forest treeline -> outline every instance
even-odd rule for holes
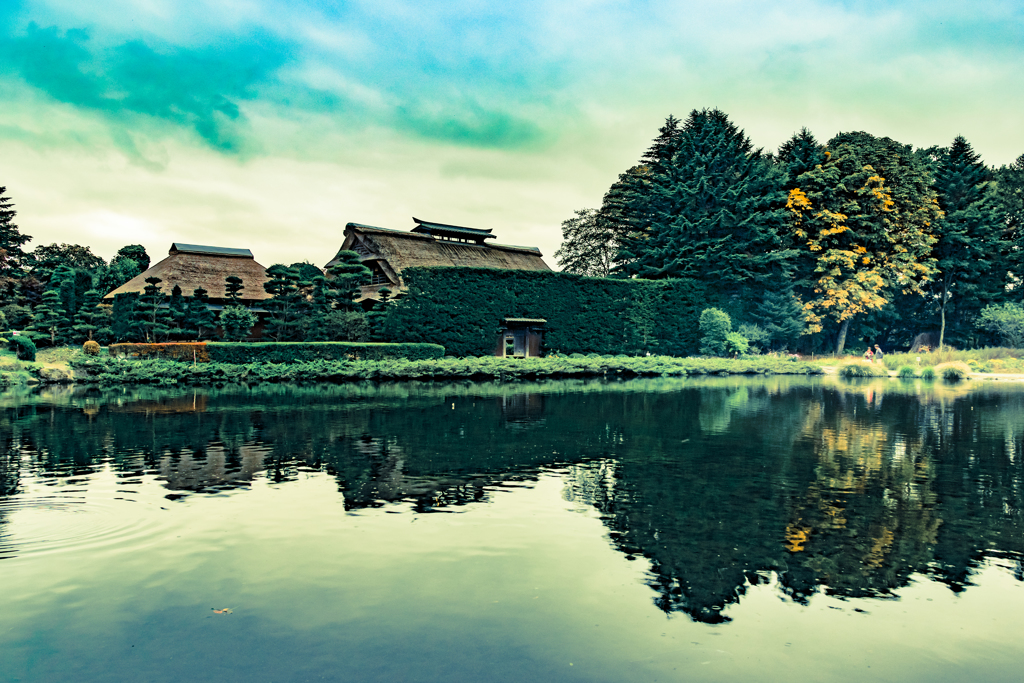
[[[638,163],[623,172],[605,194],[600,209],[581,209],[562,224],[563,243],[555,255],[564,271],[593,276],[656,279],[680,278],[694,281],[719,293],[739,328],[762,348],[840,352],[855,340],[891,347],[907,347],[919,332],[936,332],[941,343],[967,347],[995,342],[1005,318],[1024,321],[1021,286],[1024,209],[1024,154],[1009,166],[988,167],[965,138],[957,136],[948,147],[917,148],[865,132],[840,133],[824,144],[805,128],[772,153],[759,149],[721,110],[693,110],[684,121],[670,116]]]

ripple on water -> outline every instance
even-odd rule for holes
[[[138,548],[149,544],[161,536],[168,526],[168,521],[156,514],[140,514],[140,500],[125,495],[123,491],[93,491],[63,491],[50,495],[16,496],[0,501],[0,559],[112,547],[127,547]],[[154,512],[160,512],[155,506],[148,506]],[[17,530],[4,533],[5,527]],[[16,521],[16,524],[2,524]]]

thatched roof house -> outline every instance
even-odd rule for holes
[[[201,287],[206,290],[213,304],[223,303],[225,299],[225,281],[228,276],[236,276],[242,279],[244,287],[240,294],[242,303],[248,305],[270,298],[263,286],[267,279],[265,267],[254,260],[253,254],[247,249],[241,249],[173,243],[168,256],[141,274],[106,295],[104,299],[112,299],[118,294],[130,292],[142,292],[146,286],[146,279],[154,276],[161,279],[160,288],[166,294],[170,294],[176,284],[185,296],[191,296],[194,290]]]
[[[488,230],[434,223],[412,218],[418,225],[409,232],[352,223],[346,224],[341,251],[348,250],[360,253],[363,263],[372,270],[371,283],[362,288],[361,299],[376,298],[376,292],[386,286],[396,293],[406,287],[401,275],[404,269],[416,266],[459,266],[542,271],[551,270],[536,247],[505,245],[485,242],[496,237]],[[324,267],[328,268],[336,262],[336,257]]]

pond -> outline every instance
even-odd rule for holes
[[[1024,609],[1024,391],[1017,387],[771,377],[495,383],[234,387],[204,390],[67,388],[0,394],[0,669],[8,681],[736,681],[767,680],[1017,681],[1024,650],[1018,618]]]

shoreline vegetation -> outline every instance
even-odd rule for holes
[[[885,363],[866,363],[853,357],[826,357],[805,359],[776,355],[757,355],[728,358],[650,356],[618,356],[589,354],[555,355],[539,358],[510,358],[488,357],[382,358],[366,360],[314,358],[284,362],[263,361],[244,363],[216,362],[192,362],[162,358],[132,358],[108,354],[106,348],[98,355],[90,355],[75,347],[59,347],[41,350],[36,361],[19,361],[11,351],[0,354],[0,388],[40,384],[141,385],[211,385],[241,383],[326,382],[432,380],[487,380],[510,381],[565,378],[736,375],[837,375],[841,377],[885,377],[947,381],[1024,374],[1024,353],[1009,348],[910,355],[897,353],[886,357]]]

